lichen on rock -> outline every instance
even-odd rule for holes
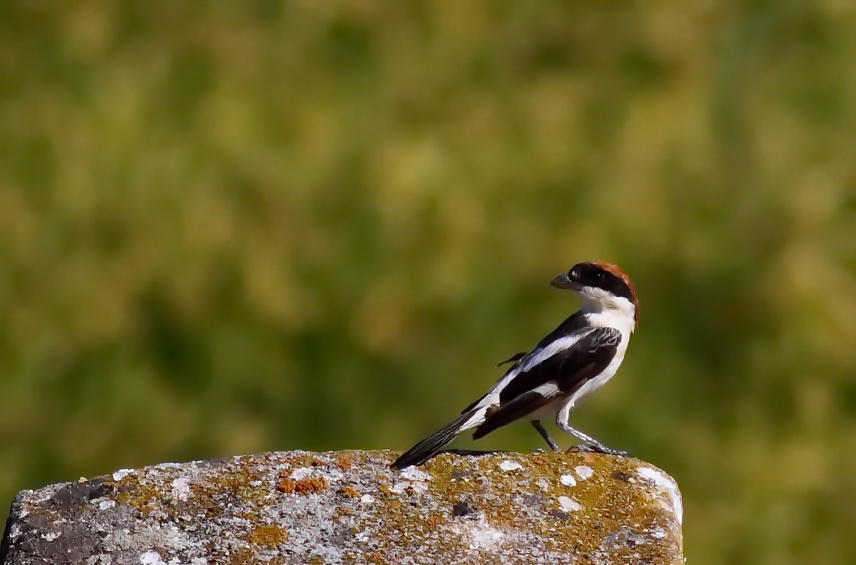
[[[296,451],[236,457],[222,460],[160,465],[20,493],[14,501],[0,555],[1,565],[28,565],[37,563],[190,564],[212,563],[415,563],[683,563],[681,541],[681,501],[675,482],[661,470],[635,459],[588,453],[439,455],[422,467],[399,471],[388,468],[396,453],[384,451],[358,451],[314,453]]]

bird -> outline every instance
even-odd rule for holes
[[[636,330],[638,319],[638,304],[635,287],[627,274],[616,264],[603,262],[582,262],[554,278],[550,284],[559,289],[574,291],[582,301],[581,308],[567,318],[528,352],[518,353],[497,365],[512,364],[488,392],[464,409],[458,417],[399,456],[390,466],[399,469],[424,464],[461,433],[473,429],[472,438],[478,439],[497,429],[519,419],[527,419],[554,452],[560,448],[540,422],[547,417],[554,418],[558,428],[582,442],[576,449],[626,456],[626,452],[610,448],[571,426],[568,421],[571,410],[585,397],[602,386],[615,375],[625,356],[631,334]]]

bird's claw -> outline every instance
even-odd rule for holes
[[[599,443],[581,443],[570,448],[567,452],[586,452],[601,453],[625,457],[629,456],[628,452],[611,448]]]

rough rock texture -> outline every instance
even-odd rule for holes
[[[211,563],[374,563],[397,564],[420,563],[503,563],[666,564],[683,563],[681,541],[681,499],[675,482],[659,469],[634,459],[587,453],[440,455],[424,466],[401,472],[387,468],[395,452],[283,452],[183,464],[164,464],[20,493],[15,499],[0,551],[0,564],[84,563],[97,564],[201,565]]]

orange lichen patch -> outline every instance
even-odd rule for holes
[[[327,489],[329,485],[328,479],[321,477],[319,478],[309,478],[297,481],[295,487],[295,493],[303,495],[320,492]]]
[[[291,494],[295,492],[297,482],[291,479],[286,478],[280,480],[277,484],[277,490],[286,494]]]
[[[322,466],[326,465],[326,462],[316,459],[312,459],[310,463],[310,465],[315,467]]]
[[[318,478],[308,478],[300,480],[296,480],[287,478],[281,479],[277,484],[277,490],[286,494],[294,494],[303,495],[321,492],[329,487],[329,482],[324,477]]]
[[[334,465],[343,471],[352,468],[356,461],[352,454],[347,453],[335,458]]]
[[[350,486],[345,486],[340,489],[341,495],[347,498],[355,498],[359,497],[359,492],[354,488]]]
[[[428,518],[426,521],[427,524],[432,527],[436,527],[443,523],[443,519],[440,515],[436,515]]]
[[[248,536],[247,540],[254,545],[270,548],[276,548],[288,539],[288,535],[285,529],[281,526],[277,524],[263,524],[251,531]]]

